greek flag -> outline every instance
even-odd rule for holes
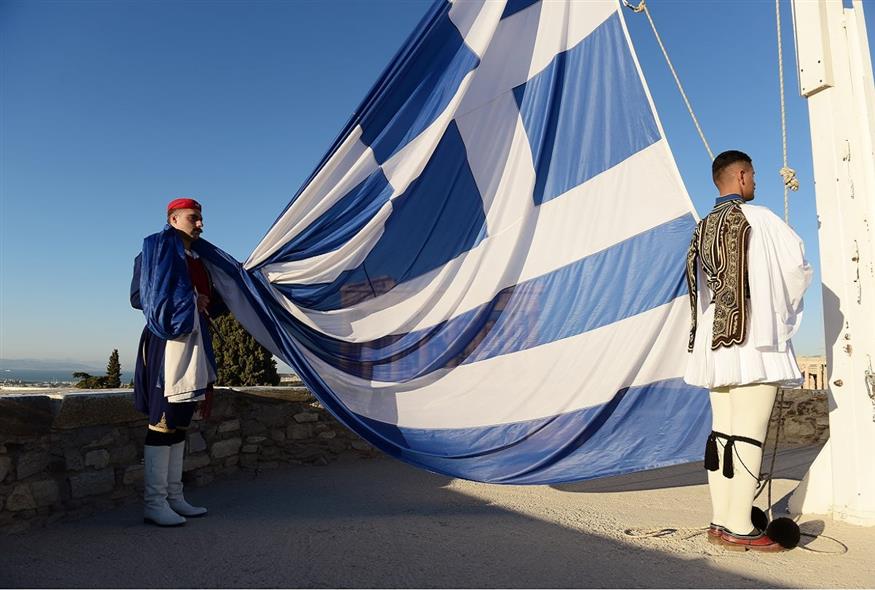
[[[683,383],[690,314],[684,273],[685,253],[697,220],[649,95],[617,1],[531,0],[476,2],[438,0],[387,68],[308,181],[299,190],[243,266],[206,242],[197,242],[218,289],[239,321],[265,346],[295,369],[323,405],[348,427],[387,454],[434,472],[479,481],[514,484],[543,484],[595,478],[701,459],[710,424],[707,393]]]

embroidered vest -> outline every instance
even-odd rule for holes
[[[691,242],[687,257],[686,275],[691,305],[692,323],[688,347],[688,352],[693,350],[697,325],[697,290],[696,259],[700,260],[707,283],[713,294],[712,302],[715,306],[711,350],[743,343],[746,339],[748,306],[745,299],[749,297],[747,246],[751,228],[742,211],[740,199],[732,199],[719,204],[703,219],[698,223]]]

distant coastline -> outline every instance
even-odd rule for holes
[[[97,376],[105,374],[105,369],[94,368],[88,369],[77,368],[73,369],[6,369],[0,368],[0,385],[33,386],[62,385],[66,384],[72,386],[79,380],[73,378],[73,373],[81,371]],[[128,383],[132,378],[132,374],[122,373],[121,383]]]

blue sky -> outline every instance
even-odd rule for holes
[[[162,228],[165,203],[176,196],[192,196],[205,203],[206,237],[239,259],[245,259],[324,153],[380,73],[431,3],[409,0],[263,2],[59,1],[0,2],[0,84],[0,358],[73,359],[103,365],[113,347],[120,350],[123,367],[130,369],[143,319],[127,302],[131,268],[144,236]],[[757,201],[782,215],[781,153],[773,2],[672,2],[651,2],[650,8],[715,152],[737,147],[750,153],[758,170]],[[644,16],[625,11],[627,23],[669,140],[688,189],[700,213],[706,213],[714,197],[709,163]],[[810,260],[819,267],[806,103],[798,96],[789,5],[784,10],[790,164],[797,169],[803,188],[791,196],[791,223],[804,239]],[[800,354],[820,354],[824,349],[819,274],[806,299],[807,315],[794,343]]]

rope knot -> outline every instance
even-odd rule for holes
[[[645,0],[641,0],[639,4],[635,6],[626,0],[623,0],[625,6],[630,9],[635,13],[640,13],[646,10]]]
[[[783,177],[784,186],[788,189],[794,191],[798,191],[800,185],[794,169],[784,166],[779,170],[779,174]]]

